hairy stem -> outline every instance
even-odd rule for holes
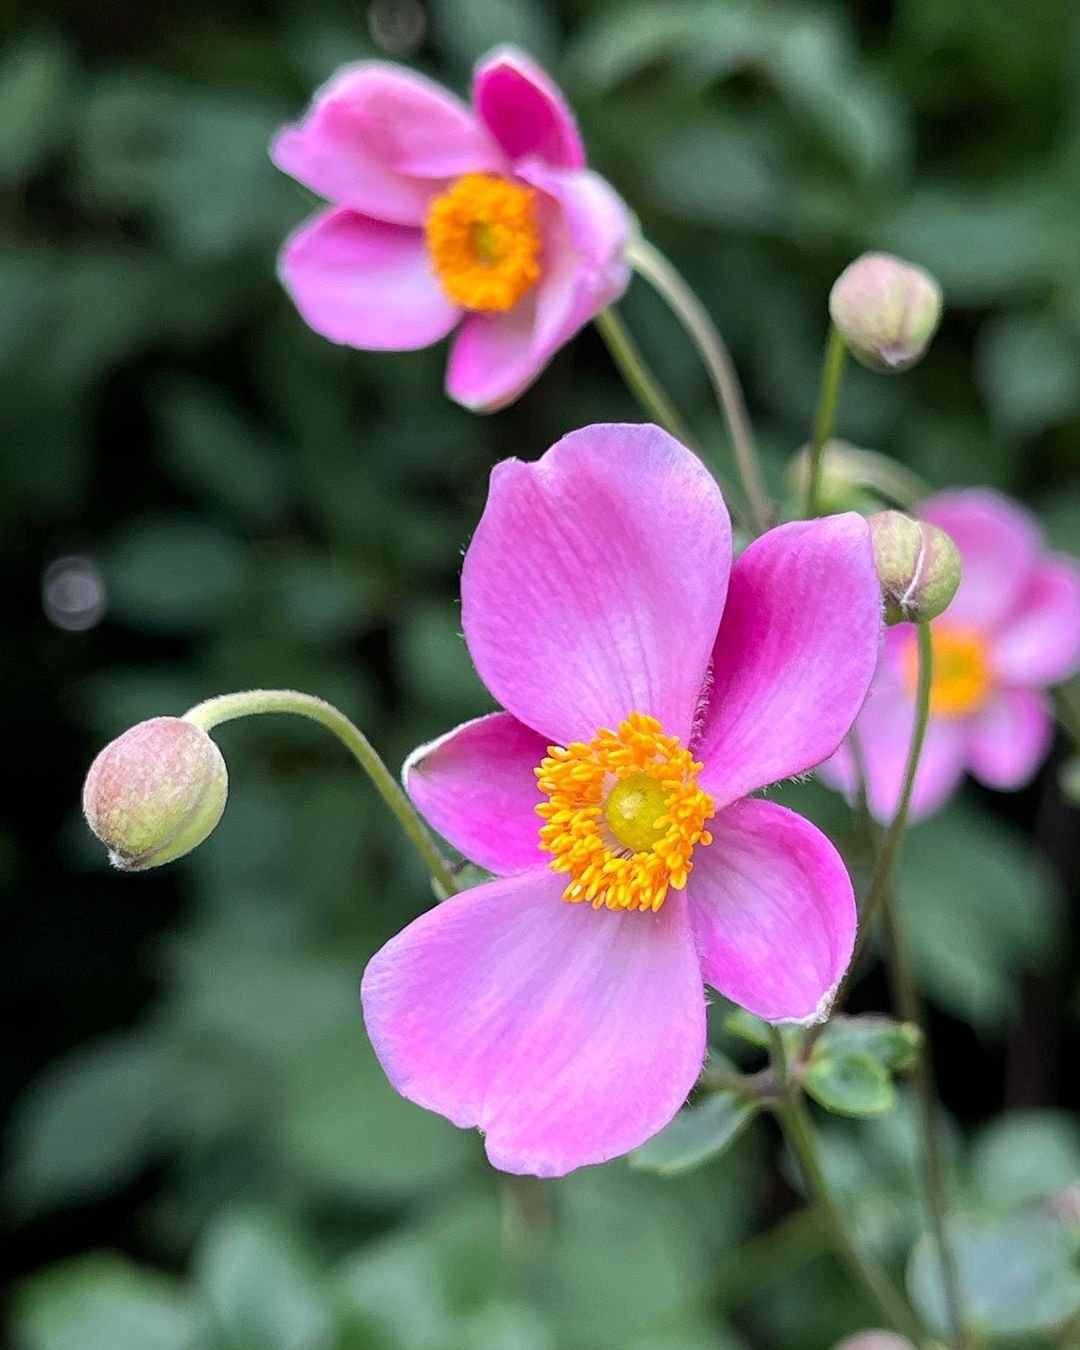
[[[208,732],[220,724],[248,716],[272,713],[294,714],[316,722],[331,732],[350,752],[365,772],[420,855],[434,882],[444,895],[454,894],[459,888],[452,870],[401,786],[364,735],[344,714],[322,699],[294,690],[251,690],[211,698],[193,707],[184,715],[184,719]]]

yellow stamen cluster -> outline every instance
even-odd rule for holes
[[[969,715],[982,707],[991,691],[991,673],[985,640],[977,630],[944,625],[939,621],[931,626],[933,659],[930,700],[931,715],[946,719]],[[904,653],[904,675],[909,689],[914,695],[918,680],[917,645],[913,641]]]
[[[541,849],[554,855],[550,867],[570,876],[563,898],[616,910],[660,910],[669,888],[685,888],[695,846],[712,844],[712,835],[703,827],[715,812],[713,799],[695,784],[702,767],[674,736],[665,736],[658,720],[633,712],[614,732],[603,727],[591,741],[551,748],[536,771],[539,786],[549,799],[535,808],[545,822],[539,830]]]
[[[432,203],[425,222],[425,238],[432,267],[448,298],[470,310],[497,312],[509,310],[536,282],[540,274],[540,236],[536,220],[533,189],[488,174],[469,174],[459,179]]]

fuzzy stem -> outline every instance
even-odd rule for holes
[[[846,345],[836,325],[830,325],[823,366],[822,377],[809,454],[809,468],[805,514],[809,519],[818,516],[821,510],[821,483],[825,445],[834,432],[840,390],[846,359]]]
[[[208,732],[220,724],[247,716],[271,713],[289,713],[315,721],[335,735],[362,767],[422,858],[436,885],[445,896],[455,893],[459,888],[453,872],[404,791],[362,732],[342,713],[322,699],[294,690],[251,690],[211,698],[193,707],[184,715],[184,719]]]
[[[626,256],[631,265],[662,297],[677,317],[702,358],[726,423],[739,473],[748,502],[755,533],[763,533],[772,522],[773,508],[761,477],[755,445],[740,385],[728,350],[700,300],[665,256],[638,235],[627,247]]]

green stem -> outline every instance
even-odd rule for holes
[[[840,390],[846,359],[846,347],[842,337],[835,325],[831,325],[825,355],[818,404],[815,416],[809,455],[809,466],[805,515],[811,519],[821,512],[821,484],[825,445],[834,432]]]
[[[860,1249],[849,1235],[845,1219],[834,1199],[821,1161],[819,1145],[809,1115],[797,1094],[787,1089],[777,1112],[788,1143],[798,1160],[809,1195],[826,1220],[831,1231],[835,1251],[845,1262],[855,1282],[863,1287],[894,1328],[917,1343],[922,1340],[922,1332],[914,1316],[876,1259]],[[774,1069],[778,1082],[788,1086],[789,1077],[783,1040],[777,1028],[770,1028]]]
[[[212,698],[192,707],[183,718],[208,732],[220,724],[248,716],[272,713],[294,714],[316,722],[334,734],[362,767],[420,855],[438,888],[446,895],[454,894],[459,888],[453,872],[404,791],[362,732],[343,714],[322,699],[294,690],[251,690]]]
[[[886,961],[896,1006],[904,1021],[914,1024],[920,1031],[919,1047],[912,1071],[918,1111],[920,1158],[927,1215],[941,1270],[947,1314],[955,1350],[967,1350],[970,1343],[966,1330],[958,1271],[947,1233],[945,1170],[933,1068],[928,1052],[929,1040],[924,1007],[911,973],[901,930],[890,894],[882,907],[882,920],[886,943]]]
[[[761,477],[755,445],[741,389],[729,352],[701,302],[670,262],[646,240],[637,235],[628,245],[626,256],[631,265],[662,297],[677,317],[702,358],[727,427],[739,473],[748,502],[755,532],[763,533],[773,520],[773,508]]]

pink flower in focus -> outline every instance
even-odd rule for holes
[[[934,664],[930,721],[913,792],[911,818],[932,814],[953,794],[967,770],[988,787],[1011,790],[1027,784],[1046,755],[1053,735],[1053,716],[1044,689],[1070,676],[1080,664],[1080,570],[1072,559],[1046,553],[1036,519],[1020,505],[989,489],[943,492],[927,500],[916,513],[951,534],[963,560],[963,575],[957,594],[946,611],[931,623]],[[887,629],[879,671],[856,729],[867,767],[869,807],[882,822],[895,814],[912,733],[917,672],[916,630],[910,624]],[[846,745],[818,773],[832,785],[851,792],[856,778]]]
[[[733,565],[729,518],[718,487],[696,457],[655,426],[598,426],[570,433],[533,465],[510,459],[494,468],[486,507],[466,556],[462,580],[462,622],[472,660],[503,710],[467,723],[413,753],[402,774],[411,796],[437,831],[497,879],[451,898],[418,918],[374,956],[361,992],[369,1036],[391,1082],[407,1098],[485,1133],[489,1159],[508,1172],[557,1175],[625,1153],[664,1127],[685,1100],[702,1067],[706,1043],[704,982],[766,1020],[812,1022],[824,1016],[851,955],[856,919],[851,883],[833,844],[798,814],[749,794],[819,763],[835,750],[865,698],[878,653],[881,603],[867,524],[855,513],[780,526],[750,545]]]
[[[280,131],[270,151],[278,167],[332,203],[293,234],[281,252],[280,275],[307,324],[332,341],[371,350],[412,350],[436,343],[457,327],[446,378],[449,397],[474,410],[493,410],[513,400],[536,378],[557,350],[624,290],[630,274],[623,255],[631,224],[625,206],[607,183],[585,167],[585,152],[574,120],[558,89],[524,54],[505,47],[486,56],[474,74],[471,109],[440,86],[403,68],[378,61],[343,68],[316,96],[304,121]]]

